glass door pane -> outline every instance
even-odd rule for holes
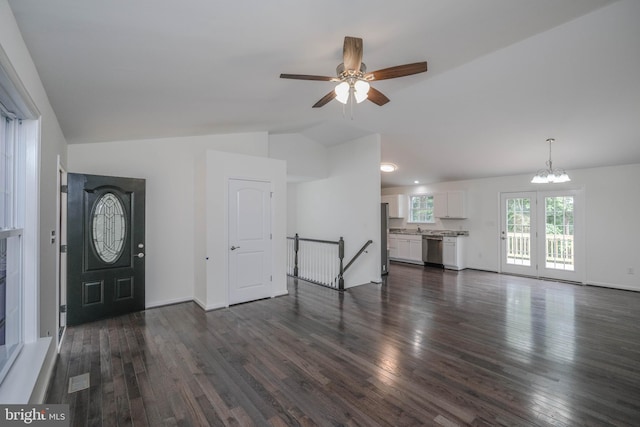
[[[507,242],[506,263],[513,264],[531,266],[531,253],[530,248],[531,238],[531,230],[530,226],[531,220],[531,200],[527,198],[513,198],[507,200]]]
[[[573,196],[556,196],[552,197],[545,197],[545,268],[550,269],[575,271],[574,257],[574,200]]]

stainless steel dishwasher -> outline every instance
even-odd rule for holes
[[[434,235],[422,235],[422,259],[424,263],[442,265],[443,263],[443,257],[442,253],[443,247],[443,237]]]

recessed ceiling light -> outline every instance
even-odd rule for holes
[[[416,180],[415,179],[414,184],[419,184],[419,182],[420,181]]]
[[[382,163],[380,166],[380,170],[383,172],[394,172],[396,169],[397,171],[397,166],[395,164],[391,163]]]

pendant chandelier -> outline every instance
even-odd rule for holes
[[[551,146],[554,141],[555,143],[555,138],[550,138],[545,141],[549,143],[549,158],[546,164],[547,168],[545,169],[538,170],[536,174],[531,181],[531,183],[562,183],[567,182],[571,180],[568,175],[564,169],[554,169],[552,164],[551,151]]]

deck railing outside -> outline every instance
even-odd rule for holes
[[[574,235],[547,234],[545,238],[545,260],[547,264],[570,266],[574,265]],[[523,233],[507,232],[507,259],[517,260],[519,264],[531,260],[531,242],[529,233]]]

